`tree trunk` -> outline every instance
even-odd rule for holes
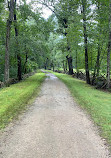
[[[73,67],[71,54],[69,58],[68,55],[66,57],[68,62],[69,72],[70,75],[74,74],[73,73]],[[65,33],[66,39],[67,37],[67,33],[66,29],[68,28],[68,20],[64,18],[63,21],[64,23]],[[70,52],[70,48],[69,43],[67,38],[67,51]],[[70,53],[69,52],[69,54],[70,54]]]
[[[66,72],[67,70],[67,58],[66,60]]]
[[[92,66],[93,68],[92,59],[92,50],[91,53],[91,75],[92,73]]]
[[[68,71],[69,75],[72,75],[73,73],[73,66],[72,62],[72,58],[71,54],[69,58],[69,55],[67,55],[66,58],[67,58],[69,71],[69,73]],[[70,48],[67,40],[67,46],[68,44],[67,49],[67,51],[70,52]]]
[[[111,45],[111,0],[109,0],[109,38],[108,45],[107,58],[107,87],[109,90],[110,86],[110,59]]]
[[[22,76],[21,73],[22,75],[21,69],[22,71],[21,64],[21,59],[20,55],[17,55],[18,68],[18,76],[17,74],[19,82],[21,79],[22,81]]]
[[[68,55],[66,57],[68,62],[69,74],[72,75],[73,73],[73,66],[72,62],[72,58],[71,54],[69,58]],[[67,50],[70,51],[70,47],[68,46]]]
[[[110,87],[110,45],[108,43],[108,47],[107,58],[107,89],[111,88]]]
[[[96,76],[98,77],[99,76],[100,64],[100,47],[98,43],[98,51],[97,58],[94,70],[92,82],[92,85],[94,85],[94,82],[96,78]],[[97,70],[97,74],[96,75],[96,70]]]
[[[45,69],[46,70],[48,66],[47,62],[48,64],[48,58],[46,58],[45,65],[44,67]]]
[[[18,69],[17,76],[19,81],[22,80],[22,70],[21,61],[21,57],[19,52],[18,39],[18,28],[17,24],[16,11],[16,0],[15,1],[15,6],[14,15],[15,29],[16,45],[16,49],[17,59],[18,64],[16,65],[18,65]]]
[[[54,63],[53,64],[53,73],[54,71],[55,70]]]
[[[9,18],[7,21],[7,26],[6,39],[6,45],[5,58],[5,68],[4,77],[6,83],[9,79],[9,47],[10,37],[11,23],[13,22],[9,21]]]
[[[111,47],[111,43],[109,40],[108,44],[108,48],[107,57],[107,87],[109,90],[110,86],[110,55]],[[110,36],[109,38],[110,38],[111,41],[111,39],[111,31],[109,37]]]
[[[87,84],[90,84],[90,79],[89,70],[88,57],[88,48],[87,44],[88,46],[87,42],[88,44],[87,39],[87,35],[86,22],[86,12],[85,14],[86,10],[86,0],[82,0],[82,4],[83,10],[82,9],[83,15],[83,22],[84,36],[84,40],[85,54],[85,66],[86,76],[86,80]]]
[[[69,70],[69,75],[72,75],[73,73],[73,68],[72,61],[72,57],[70,56],[69,58],[67,55],[66,59],[67,57]]]
[[[51,68],[53,68],[53,73],[55,69],[54,63],[53,59],[51,63]]]
[[[97,78],[99,76],[100,64],[100,45],[98,43],[98,49],[97,62]]]
[[[14,0],[12,0],[10,1],[9,10],[9,17],[7,21],[6,30],[6,43],[5,58],[5,64],[4,79],[6,83],[9,79],[9,49],[10,37],[11,25],[13,20],[14,10]]]
[[[78,53],[76,49],[76,73],[77,73],[76,77],[78,78]]]
[[[46,68],[47,70],[46,63],[44,67],[46,71]]]
[[[64,59],[63,61],[63,68],[64,72],[66,72],[65,68]]]
[[[26,49],[26,53],[25,66],[25,71],[24,71],[26,75],[27,71],[27,66],[28,54]]]

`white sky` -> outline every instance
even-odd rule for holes
[[[42,9],[40,10],[43,14],[42,15],[46,20],[52,13],[52,11],[48,9],[48,8],[44,6],[44,7],[41,6],[43,5],[38,4],[34,4],[34,7],[35,9],[40,7],[41,8],[42,7]],[[30,3],[32,1],[30,0],[26,0],[27,3]],[[33,0],[33,1],[34,1],[35,0]],[[36,0],[35,1],[36,3]]]
[[[43,8],[42,10],[43,14],[43,16],[46,20],[52,13],[52,11],[47,8]]]

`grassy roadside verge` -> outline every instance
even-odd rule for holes
[[[91,116],[95,123],[99,126],[101,130],[100,130],[102,137],[104,137],[106,139],[111,146],[111,93],[105,92],[95,89],[92,87],[88,85],[83,81],[75,79],[70,76],[65,74],[55,73],[54,74],[65,83],[70,90],[72,94],[76,99],[79,104],[85,109],[86,109]]]
[[[41,83],[44,81],[45,77],[45,73],[38,73],[30,77],[25,80],[18,83],[10,86],[11,87],[4,88],[0,90],[0,129],[5,127],[13,118],[17,117],[17,116],[22,110],[26,108],[26,106],[29,102],[31,100],[36,96],[37,96],[38,92],[39,92]]]

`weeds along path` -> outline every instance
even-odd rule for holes
[[[26,113],[24,113],[20,120],[10,127],[6,128],[5,132],[1,134],[0,139],[0,158],[110,158],[109,154],[108,149],[104,141],[100,137],[96,128],[87,116],[76,104],[71,96],[69,91],[65,85],[58,79],[54,75],[50,74],[51,73],[47,74],[47,78],[42,86],[40,95],[36,99],[33,105],[29,109]]]

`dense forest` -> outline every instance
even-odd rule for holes
[[[62,71],[71,75],[78,78],[84,79],[89,84],[95,85],[100,88],[111,88],[110,79],[110,68],[111,36],[111,0],[56,0],[42,0],[36,1],[18,0],[12,0],[8,1],[2,0],[0,2],[0,69],[0,78],[1,84],[8,83],[10,79],[22,80],[23,75],[34,71],[39,68],[50,69]],[[45,7],[52,11],[52,14],[49,18],[45,19],[42,14],[42,7]]]

